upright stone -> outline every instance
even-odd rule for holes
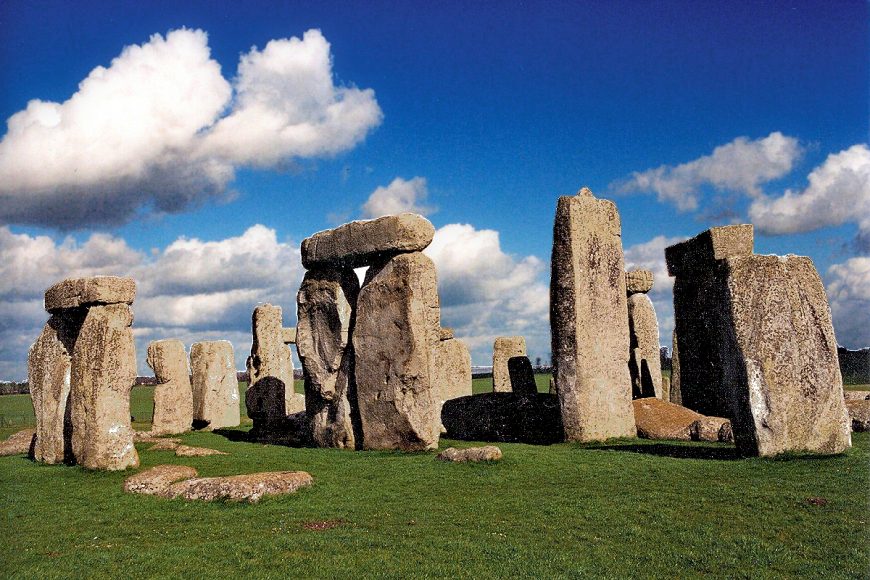
[[[355,309],[359,288],[358,279],[351,269],[318,268],[307,272],[297,295],[297,311],[298,323],[294,338],[304,373],[306,414],[309,420],[312,441],[317,447],[355,448],[362,444],[362,434],[356,397],[356,384],[354,378],[354,353],[352,339]]]
[[[511,357],[508,361],[508,371],[510,376],[511,388],[512,392],[523,394],[534,394],[538,392],[531,363],[527,356]]]
[[[119,470],[139,466],[139,459],[133,441],[130,413],[130,393],[137,374],[134,338],[131,327],[133,318],[129,305],[121,303],[90,307],[80,330],[72,355],[70,395],[71,403],[72,450],[77,463],[89,469]]]
[[[232,344],[227,341],[205,341],[192,344],[190,353],[194,410],[194,421],[205,425],[208,430],[212,430],[225,427],[234,427],[240,425],[240,416],[238,383],[235,368]]]
[[[680,382],[680,363],[676,328],[672,333],[672,356],[670,388],[670,392],[668,400],[672,403],[682,405],[682,400]]]
[[[452,332],[447,329],[441,329],[441,339],[436,345],[434,354],[435,366],[435,374],[434,383],[440,391],[438,416],[440,421],[440,409],[446,401],[472,394],[471,356],[469,350],[462,341],[454,338]]]
[[[630,374],[628,369],[629,332],[620,220],[616,206],[612,201],[595,199],[590,190],[584,188],[575,196],[559,197],[555,220],[552,258],[551,297],[550,311],[554,368],[566,439],[576,441],[600,440],[612,437],[629,437],[635,434]]]
[[[191,429],[193,418],[193,398],[188,360],[183,343],[178,340],[170,339],[150,342],[147,352],[147,364],[153,369],[157,383],[154,393],[153,416],[151,434],[155,436],[160,435],[181,434]]]
[[[434,263],[420,252],[396,255],[385,263],[371,267],[358,298],[356,323],[352,340],[355,353],[357,390],[364,439],[363,447],[367,449],[399,449],[411,451],[436,448],[439,436],[438,403],[440,393],[434,383],[434,350],[439,339],[440,311]]]
[[[657,319],[654,307],[648,296],[643,293],[636,293],[628,296],[628,314],[630,334],[630,354],[629,369],[632,382],[633,398],[652,397],[662,398],[662,383],[659,334]]]
[[[494,342],[493,347],[493,378],[493,392],[512,392],[510,373],[508,367],[508,360],[514,357],[527,356],[525,338],[522,336],[510,336],[508,337],[497,337]]]

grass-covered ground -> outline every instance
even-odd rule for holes
[[[268,470],[305,470],[315,477],[314,487],[284,498],[268,498],[255,505],[225,503],[205,504],[123,494],[121,486],[126,473],[93,473],[74,467],[36,465],[22,456],[0,458],[0,577],[163,577],[167,578],[302,577],[787,577],[866,578],[870,572],[868,488],[870,484],[870,436],[854,433],[854,447],[843,456],[826,458],[736,459],[729,445],[623,440],[594,445],[562,444],[545,447],[500,443],[505,459],[495,464],[460,465],[434,461],[434,453],[411,454],[286,448],[239,442],[234,434],[250,427],[248,423],[228,434],[194,433],[183,436],[186,443],[225,450],[231,455],[183,459],[138,445],[143,468],[166,462],[195,466],[202,475],[223,475]],[[28,396],[0,396],[0,416],[32,418]],[[135,388],[131,407],[139,428],[147,428],[151,389]],[[0,427],[3,438],[23,424]],[[487,379],[475,382],[475,391],[488,389]],[[442,440],[441,447],[472,444]]]

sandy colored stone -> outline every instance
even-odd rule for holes
[[[629,295],[637,293],[647,293],[652,289],[654,280],[653,273],[648,270],[633,270],[625,273],[626,291]]]
[[[191,347],[190,354],[194,408],[194,421],[205,423],[208,430],[238,426],[240,422],[240,401],[232,345],[227,341],[207,341],[194,343]]]
[[[296,345],[304,374],[306,409],[312,442],[316,446],[354,449],[361,444],[362,431],[356,399],[352,332],[355,315],[354,311],[359,291],[359,281],[353,270],[315,269],[306,273],[297,295],[297,314]]]
[[[363,433],[363,447],[367,449],[400,449],[409,451],[437,448],[439,434],[438,407],[440,392],[435,383],[435,347],[440,339],[440,311],[435,268],[430,258],[419,252],[396,255],[383,265],[371,267],[358,298],[356,320],[352,340],[355,354],[357,393]]]
[[[131,326],[134,317],[128,304],[111,304],[104,306],[93,306],[89,308],[74,347],[71,366],[70,397],[71,444],[76,463],[90,469],[121,470],[139,465],[139,459],[134,445],[130,411],[130,393],[137,374],[135,347]]]
[[[35,429],[26,429],[17,432],[11,435],[6,439],[0,442],[0,456],[16,455],[29,453],[36,433]]]
[[[274,496],[292,493],[303,487],[310,487],[313,483],[313,479],[309,473],[298,471],[287,471],[283,472],[265,472],[242,475],[190,479],[174,483],[160,495],[170,498],[180,497],[187,500],[198,500],[207,501],[222,500],[257,502],[264,496]]]
[[[676,329],[672,333],[671,369],[670,386],[670,392],[668,400],[675,404],[682,405],[680,370],[680,362]]]
[[[463,396],[472,395],[471,355],[465,343],[457,339],[451,338],[446,340],[440,340],[435,346],[435,367],[436,371],[435,383],[441,391],[440,400],[444,401]]]
[[[134,300],[136,291],[135,281],[131,278],[108,276],[97,276],[95,277],[67,279],[52,286],[46,291],[44,303],[46,311],[52,312],[62,309],[75,308],[94,305],[117,304],[132,304]]]
[[[698,420],[703,419],[702,415],[684,407],[652,397],[648,398],[635,399],[633,402],[637,433],[639,437],[650,439],[679,440],[692,440],[692,427]]]
[[[555,219],[552,263],[550,311],[554,373],[559,394],[566,440],[587,441],[633,436],[635,432],[632,404],[631,378],[628,370],[629,348],[629,332],[620,219],[614,202],[596,198],[584,187],[578,195],[559,197]]]
[[[852,431],[863,432],[870,430],[870,400],[848,400],[846,405],[849,416]]]
[[[282,329],[282,339],[285,344],[296,344],[297,340],[297,327],[288,327]]]
[[[148,451],[173,451],[177,449],[181,443],[180,439],[169,438],[165,439],[158,439],[154,441],[152,445],[148,448]]]
[[[441,419],[449,438],[470,441],[512,442],[534,444],[551,444],[563,441],[564,437],[558,397],[550,394],[484,393],[475,395],[457,398],[445,402],[442,409]]]
[[[692,439],[697,441],[720,442],[729,442],[734,439],[732,437],[732,432],[729,420],[721,417],[709,417],[703,416],[693,423],[690,429]]]
[[[158,465],[126,478],[124,482],[123,488],[126,493],[130,493],[150,495],[160,495],[165,494],[171,485],[176,482],[197,477],[198,471],[192,467],[177,465]]]
[[[439,331],[439,336],[441,341],[449,340],[454,338],[454,330],[451,328],[442,327]]]
[[[157,383],[154,393],[153,415],[151,432],[152,436],[179,434],[191,430],[193,418],[193,398],[187,354],[181,340],[170,340],[152,341],[148,346],[146,363],[153,369]]]
[[[862,390],[848,390],[844,389],[844,398],[846,401],[853,400],[870,400],[870,391]]]
[[[523,356],[527,354],[525,339],[523,336],[508,336],[506,337],[497,337],[494,342],[493,347],[493,360],[492,364],[493,382],[493,392],[511,392],[512,388],[508,366],[508,360],[514,357]]]
[[[667,401],[671,401],[670,397],[671,387],[671,382],[669,377],[662,376],[662,393],[660,399]]]
[[[303,266],[307,269],[323,266],[337,266],[345,268],[355,268],[383,262],[396,254],[421,251],[431,243],[434,235],[434,226],[423,216],[410,213],[404,213],[370,220],[350,222],[337,228],[316,233],[302,242],[301,251]]]
[[[735,441],[739,452],[748,455],[771,456],[790,451],[805,451],[823,454],[839,453],[851,446],[848,415],[845,406],[835,338],[827,298],[821,280],[810,258],[789,255],[785,257],[752,255],[727,258],[724,262],[725,278],[727,282],[727,299],[722,305],[726,312],[728,325],[721,329],[721,360],[723,364],[723,377]]]
[[[502,452],[500,448],[496,446],[484,446],[480,447],[474,447],[462,449],[458,449],[451,447],[438,454],[437,459],[449,462],[471,462],[496,461],[502,459]]]
[[[632,384],[633,398],[650,397],[662,398],[662,380],[660,356],[660,344],[658,323],[653,303],[647,295],[643,293],[630,294],[627,300],[630,337],[630,351],[629,368]]]
[[[181,445],[177,445],[175,448],[175,455],[179,457],[200,457],[216,455],[227,455],[227,453],[217,450],[209,448]]]

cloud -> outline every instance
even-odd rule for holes
[[[870,327],[867,323],[870,310],[870,257],[854,257],[843,263],[831,266],[826,273],[826,289],[831,309],[836,336],[839,344],[846,347],[855,349],[870,346]]]
[[[364,217],[373,218],[405,212],[411,212],[426,215],[434,212],[434,208],[422,205],[428,194],[426,178],[420,177],[415,177],[409,180],[397,177],[387,187],[381,186],[375,189],[362,207]]]
[[[807,187],[802,191],[787,190],[780,197],[762,197],[753,201],[749,211],[750,218],[760,232],[770,234],[784,234],[810,231],[830,226],[837,226],[847,223],[857,223],[859,230],[857,244],[859,249],[866,252],[870,251],[870,148],[865,144],[858,144],[838,153],[832,154],[809,174]]]
[[[7,120],[7,132],[0,143],[0,222],[44,225],[68,229],[90,225],[123,223],[142,211],[179,212],[210,199],[223,197],[239,166],[280,167],[297,159],[333,155],[353,147],[383,119],[372,91],[334,85],[328,43],[318,30],[308,30],[303,37],[270,41],[261,52],[254,48],[241,58],[233,85],[222,76],[219,64],[211,58],[205,31],[182,29],[152,36],[146,44],[125,47],[108,67],[96,66],[69,99],[62,103],[34,100]]]
[[[763,139],[751,140],[746,137],[739,137],[727,144],[716,147],[712,153],[689,162],[674,166],[666,165],[640,172],[634,172],[627,178],[611,183],[610,188],[614,193],[623,194],[646,192],[656,193],[659,201],[672,203],[681,211],[690,211],[698,208],[701,188],[708,185],[720,190],[739,192],[754,197],[762,195],[760,185],[784,176],[790,172],[802,153],[798,140],[778,132],[774,132]]]

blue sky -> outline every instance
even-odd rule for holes
[[[867,313],[870,305],[870,168],[868,160],[868,5],[864,2],[477,3],[341,2],[246,3],[13,2],[0,3],[0,115],[5,120],[28,108],[31,99],[63,103],[78,93],[78,114],[62,108],[53,138],[31,128],[56,112],[52,107],[33,108],[20,138],[6,128],[0,151],[0,251],[7,266],[0,292],[0,377],[22,378],[26,351],[46,317],[35,304],[46,285],[69,274],[120,273],[142,277],[136,310],[140,349],[150,338],[231,338],[241,362],[249,346],[249,314],[259,300],[282,304],[287,325],[294,324],[294,297],[302,271],[295,253],[302,238],[340,222],[374,215],[386,206],[366,203],[377,189],[393,208],[424,210],[440,232],[432,256],[440,270],[444,320],[471,345],[476,363],[485,364],[495,335],[525,334],[532,358],[550,356],[545,299],[555,198],[586,186],[619,204],[628,263],[653,268],[663,345],[672,326],[669,287],[661,268],[661,248],[716,224],[755,221],[757,252],[812,256],[829,290],[839,342],[854,347],[870,344]],[[152,60],[122,69],[111,64],[126,46],[159,45],[152,37],[183,28],[189,31]],[[264,97],[295,136],[302,121],[319,120],[304,139],[281,140],[258,107],[242,108]],[[98,90],[79,87],[98,65],[115,75],[110,108]],[[333,125],[322,121],[329,104],[354,99],[357,106]],[[291,80],[263,73],[287,62],[304,63]],[[284,42],[268,53],[266,43],[294,37],[303,41]],[[238,69],[241,55],[250,56],[247,76]],[[197,42],[193,29],[208,34]]]

